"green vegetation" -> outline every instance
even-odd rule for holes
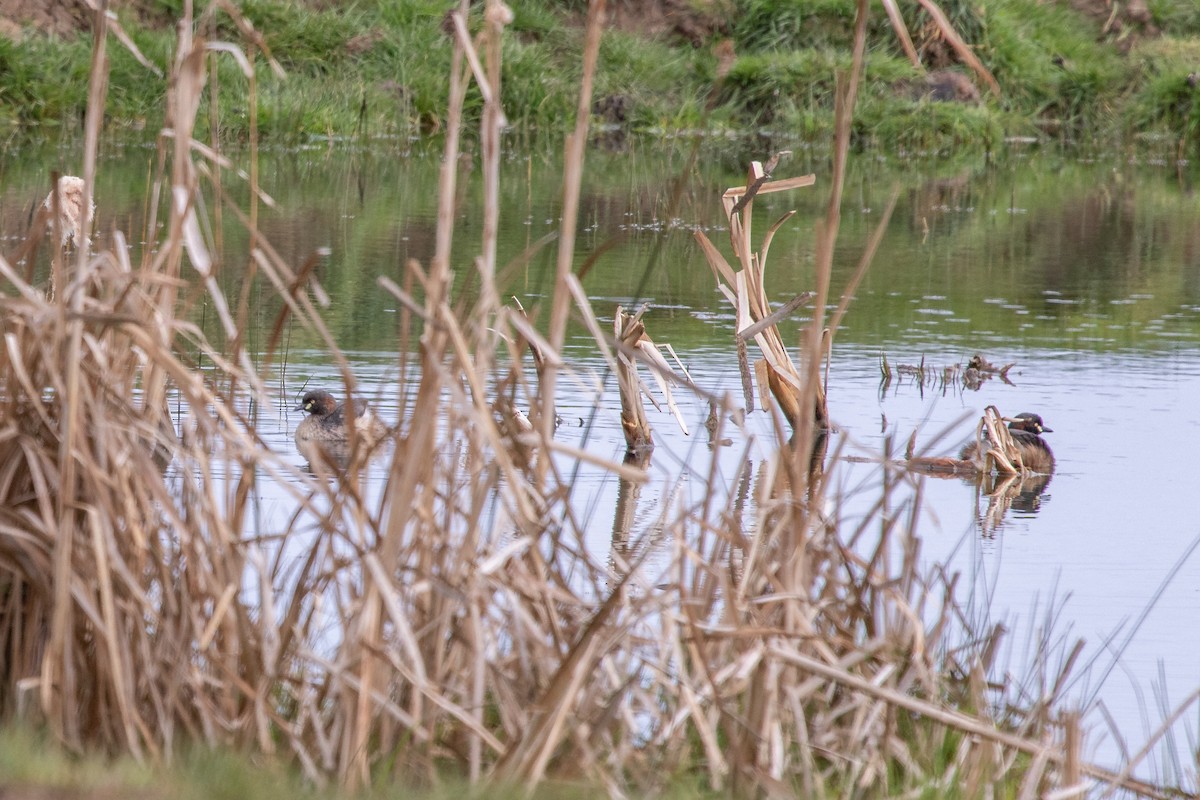
[[[46,734],[20,725],[0,729],[0,794],[13,800],[52,798],[59,800],[111,800],[130,798],[137,800],[273,800],[284,796],[296,800],[371,800],[388,797],[404,797],[425,800],[468,800],[483,797],[499,800],[529,796],[490,785],[486,791],[464,785],[449,775],[437,787],[405,788],[394,785],[387,790],[348,791],[335,788],[319,789],[284,761],[262,753],[252,758],[225,750],[221,751],[184,747],[171,766],[139,764],[127,756],[114,758],[97,753],[70,754]],[[577,786],[566,787],[561,784],[533,793],[532,798],[565,798],[572,800],[604,797],[603,793]],[[696,791],[687,797],[704,796]]]
[[[868,65],[855,130],[858,144],[896,150],[993,147],[1006,135],[1047,136],[1073,142],[1114,144],[1139,133],[1185,141],[1197,131],[1195,66],[1200,45],[1200,12],[1191,0],[1158,0],[1150,4],[1151,20],[1101,29],[1102,21],[1073,10],[1065,3],[1001,0],[987,4],[950,0],[941,4],[952,24],[998,81],[1002,92],[994,97],[983,87],[982,103],[939,103],[919,98],[919,72],[909,63],[884,12],[874,5],[868,31]],[[848,64],[855,0],[700,0],[674,6],[675,24],[633,18],[627,7],[602,44],[595,97],[621,97],[622,111],[615,120],[636,132],[675,133],[703,127],[739,131],[760,127],[815,143],[830,139],[836,77]],[[446,106],[451,39],[442,29],[447,0],[335,4],[298,0],[247,0],[240,5],[288,76],[279,80],[258,57],[258,129],[263,140],[292,143],[319,138],[406,138],[441,129]],[[502,93],[506,116],[517,131],[560,136],[572,115],[579,81],[584,3],[574,0],[533,0],[518,5],[504,45],[505,78]],[[82,123],[90,44],[86,33],[67,41],[30,31],[21,41],[0,40],[0,130],[22,136],[75,135]],[[165,88],[122,47],[114,46],[108,110],[109,131],[160,126]],[[183,7],[176,0],[122,4],[122,22],[146,56],[166,73],[174,46],[171,21]],[[225,141],[245,141],[250,129],[245,78],[232,58],[219,54],[218,107]],[[904,5],[905,22],[925,67],[968,73],[925,12]],[[220,12],[198,34],[236,42],[240,35]],[[468,117],[478,116],[483,100],[473,88],[464,107]],[[471,30],[482,27],[482,4],[472,6]]]
[[[204,751],[181,757],[172,769],[154,768],[139,764],[129,757],[114,759],[94,753],[81,756],[67,754],[51,737],[24,727],[9,727],[0,732],[0,793],[13,798],[33,797],[78,798],[140,798],[144,800],[164,800],[169,797],[184,800],[264,800],[272,797],[319,798],[323,795],[301,781],[298,776],[260,757],[253,763],[247,758]]]
[[[54,42],[39,36],[32,36],[19,44],[5,37],[0,37],[0,125],[9,128],[28,128],[76,123],[85,104],[90,43],[83,40],[71,43]]]

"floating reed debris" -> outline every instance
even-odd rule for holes
[[[1008,377],[1009,371],[1015,366],[1015,362],[998,367],[990,363],[981,354],[976,354],[964,365],[955,364],[938,367],[927,364],[924,354],[919,363],[891,365],[885,352],[880,353],[880,372],[881,376],[880,391],[881,396],[890,388],[893,381],[907,377],[923,392],[928,387],[944,393],[952,389],[978,391],[986,381],[993,377],[999,377],[1005,384],[1015,385]]]

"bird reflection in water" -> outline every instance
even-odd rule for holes
[[[310,440],[297,443],[297,450],[304,457],[306,470],[313,475],[326,480],[336,479],[341,480],[353,473],[357,474],[377,457],[385,448],[380,444],[367,445],[362,442],[339,442]]]
[[[1025,474],[991,475],[980,475],[976,483],[978,492],[976,500],[977,520],[984,537],[993,537],[1004,521],[1007,513],[1011,510],[1023,516],[1033,515],[1039,512],[1043,504],[1052,498],[1046,491],[1052,478],[1051,474]],[[987,500],[985,508],[981,508],[983,498]]]

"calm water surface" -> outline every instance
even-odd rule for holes
[[[830,470],[846,519],[867,514],[883,469],[876,462],[886,446],[901,451],[912,432],[937,455],[956,452],[988,404],[1008,414],[1035,410],[1046,419],[1059,468],[1043,492],[992,515],[973,483],[924,478],[923,554],[963,573],[963,600],[978,621],[1005,621],[1014,672],[1029,663],[1036,648],[1084,637],[1086,670],[1076,669],[1075,696],[1090,705],[1093,757],[1112,763],[1121,750],[1102,722],[1106,712],[1135,751],[1172,706],[1200,685],[1200,639],[1192,627],[1200,608],[1200,519],[1194,497],[1200,431],[1200,208],[1189,169],[1111,159],[1086,163],[1059,155],[1011,153],[962,163],[858,161],[851,167],[834,278],[835,297],[846,282],[892,194],[898,201],[882,245],[834,342],[828,399],[845,453],[869,459],[841,461]],[[740,184],[746,157],[736,147],[709,143],[693,165],[685,148],[633,146],[623,153],[590,151],[577,262],[597,257],[584,282],[598,315],[609,322],[615,306],[649,302],[648,329],[657,342],[671,342],[700,386],[741,395],[729,309],[691,235],[697,226],[729,253],[717,198],[725,187]],[[265,155],[262,183],[277,205],[262,210],[264,232],[287,259],[298,264],[320,246],[332,249],[320,276],[333,301],[327,317],[336,337],[350,353],[363,390],[397,419],[396,306],[374,283],[380,273],[401,281],[408,258],[426,263],[433,249],[437,154],[433,149],[389,156],[315,149]],[[507,291],[532,308],[549,289],[555,247],[534,248],[558,227],[558,156],[511,154],[504,163],[501,264],[509,263]],[[639,496],[634,531],[649,531],[666,507],[698,501],[711,460],[700,401],[680,396],[691,437],[682,434],[667,414],[650,414],[656,437],[651,479]],[[799,210],[772,244],[767,288],[777,304],[812,286],[812,230],[827,198],[825,162],[802,152],[776,170],[778,176],[816,172],[818,187],[766,198],[755,208],[759,229],[785,209]],[[618,461],[623,451],[615,386],[582,326],[568,344],[571,363],[600,387],[599,394],[570,381],[560,384],[561,438]],[[98,186],[101,227],[121,227],[136,241],[145,224],[142,200],[153,151],[129,146],[108,151]],[[296,329],[290,333],[285,391],[260,428],[269,442],[287,452],[300,414],[289,413],[304,384],[338,386],[337,371],[318,343]],[[44,191],[46,162],[27,159],[0,169],[0,220],[7,252]],[[978,390],[904,375],[881,387],[879,363],[949,368],[979,352],[996,364],[1014,363],[1007,382],[989,379]],[[588,543],[600,557],[611,548],[618,484],[610,475],[585,468],[576,483],[576,507],[589,511]],[[742,475],[752,482],[772,440],[769,418],[758,411],[719,453],[717,465],[734,492]],[[467,161],[456,246],[463,276],[479,244],[478,178]],[[265,519],[286,519],[291,501],[262,481]],[[241,262],[232,258],[223,272],[228,292],[241,285]],[[255,332],[262,338],[278,309],[263,303]],[[781,326],[798,343],[804,314]],[[238,234],[227,228],[225,247],[238,253]],[[1197,731],[1194,708],[1178,731]]]

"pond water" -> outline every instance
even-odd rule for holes
[[[1103,721],[1108,716],[1135,752],[1174,705],[1200,686],[1200,638],[1191,627],[1200,609],[1200,517],[1192,500],[1200,441],[1200,206],[1191,169],[1118,157],[1088,161],[1056,152],[1015,152],[960,161],[855,159],[850,168],[833,284],[835,304],[892,194],[899,198],[890,225],[833,344],[827,395],[844,459],[830,469],[847,520],[866,513],[873,496],[856,488],[879,485],[884,447],[901,452],[912,433],[937,456],[956,453],[985,407],[1042,414],[1059,465],[1049,484],[991,512],[973,483],[924,477],[923,554],[963,573],[962,596],[974,619],[1007,622],[1014,669],[1031,661],[1027,651],[1080,636],[1088,641],[1072,694],[1088,706],[1093,758],[1116,763],[1121,746]],[[583,283],[600,318],[610,323],[616,305],[651,304],[645,320],[652,338],[672,345],[698,385],[741,397],[730,310],[691,234],[698,226],[729,253],[718,197],[726,187],[743,184],[747,159],[769,155],[766,144],[706,142],[694,164],[687,145],[633,143],[620,153],[595,148],[588,155],[577,257],[596,261]],[[433,249],[438,150],[415,146],[405,153],[340,152],[321,148],[264,154],[261,180],[276,207],[262,209],[262,230],[287,261],[297,265],[319,248],[330,248],[319,274],[333,302],[326,316],[334,336],[349,354],[364,394],[379,399],[383,415],[397,419],[396,304],[374,282],[381,273],[400,283],[408,258],[427,263]],[[560,160],[556,152],[512,153],[503,162],[500,264],[513,263],[502,291],[533,308],[553,283],[554,245],[521,256],[558,227]],[[755,212],[760,227],[787,209],[798,209],[771,245],[767,289],[776,305],[813,286],[813,225],[826,204],[828,164],[820,155],[801,151],[777,167],[776,177],[817,173],[816,187],[761,198]],[[639,491],[633,529],[650,530],[664,506],[703,491],[710,458],[703,402],[680,394],[688,437],[665,414],[650,413],[656,439],[649,483]],[[575,326],[568,345],[568,357],[584,380],[560,382],[561,439],[618,462],[623,451],[615,384],[584,327]],[[142,197],[156,159],[152,148],[111,146],[105,153],[97,188],[101,230],[120,227],[136,242],[145,223]],[[337,369],[314,338],[291,330],[278,408],[260,421],[267,442],[287,452],[300,415],[290,412],[304,386],[339,385]],[[0,244],[10,253],[53,169],[77,171],[64,153],[0,162]],[[619,483],[602,470],[581,470],[574,505],[596,522],[587,542],[600,555],[612,548]],[[758,410],[716,460],[727,479],[753,474],[773,441],[769,416]],[[464,274],[482,233],[476,210],[482,189],[466,158],[455,247]],[[974,389],[940,374],[976,354],[1012,369]],[[277,308],[256,306],[252,345],[264,340]],[[286,518],[290,500],[263,481],[264,507]],[[803,308],[780,328],[796,344],[806,318]],[[240,263],[229,263],[222,278],[231,294],[241,282]],[[1194,707],[1177,732],[1195,737],[1197,714]],[[232,253],[244,244],[230,225],[224,246]],[[898,371],[923,362],[933,380]],[[898,373],[889,385],[881,384],[882,358]],[[244,186],[231,178],[230,194],[244,198]]]

